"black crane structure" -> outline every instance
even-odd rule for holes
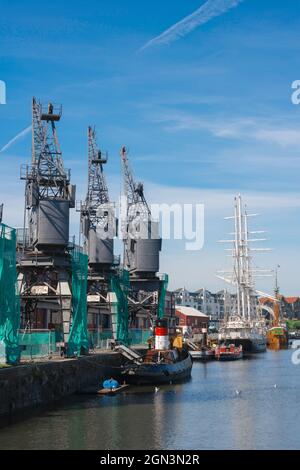
[[[53,104],[43,105],[34,97],[32,103],[32,156],[30,165],[22,165],[21,170],[21,179],[25,181],[25,204],[23,229],[17,230],[17,265],[19,281],[21,304],[21,327],[27,330],[40,328],[46,330],[56,329],[62,332],[62,344],[67,345],[70,330],[72,313],[72,290],[71,251],[74,247],[69,238],[69,209],[75,207],[75,186],[70,184],[70,172],[64,168],[63,159],[56,128],[56,123],[60,121],[62,114],[62,106]]]
[[[158,316],[158,308],[160,295],[165,285],[163,280],[164,276],[158,274],[159,266],[159,253],[161,249],[161,240],[158,234],[158,223],[153,220],[150,208],[145,197],[143,184],[135,181],[130,165],[127,150],[123,145],[120,154],[123,173],[124,194],[126,201],[126,217],[122,224],[122,233],[124,245],[124,254],[123,258],[124,266],[130,271],[130,289],[128,297],[129,312],[132,325],[136,324],[137,316],[150,320],[151,324]]]
[[[33,97],[32,104],[32,150],[31,163],[21,167],[21,179],[25,181],[24,227],[17,230],[17,259],[18,281],[21,304],[21,330],[28,331],[39,330],[62,333],[58,344],[68,351],[75,302],[72,289],[73,271],[75,256],[83,250],[88,258],[87,289],[87,321],[90,330],[94,330],[98,339],[103,328],[112,329],[114,339],[120,340],[118,330],[125,332],[129,322],[134,328],[145,328],[156,319],[161,317],[167,287],[166,276],[159,274],[159,256],[161,249],[161,239],[158,234],[158,222],[153,220],[150,207],[145,197],[143,184],[135,181],[128,157],[127,148],[121,147],[121,158],[126,206],[126,214],[121,227],[124,244],[124,255],[122,264],[119,257],[114,257],[114,240],[118,226],[114,204],[110,200],[104,169],[109,157],[98,147],[95,127],[89,126],[88,131],[88,176],[86,197],[78,209],[80,213],[80,233],[83,237],[83,247],[77,245],[69,239],[69,221],[70,209],[75,207],[76,186],[72,185],[70,171],[65,169],[56,126],[62,118],[62,106],[51,103],[44,105]],[[3,213],[0,206],[0,218]],[[94,347],[103,347],[100,343]]]
[[[111,291],[111,279],[117,277],[120,263],[119,258],[114,256],[114,238],[116,234],[115,205],[110,202],[109,192],[104,172],[104,166],[108,160],[108,155],[99,148],[97,141],[97,136],[95,127],[88,126],[88,177],[87,192],[85,200],[80,203],[79,211],[80,213],[80,230],[84,239],[83,241],[84,249],[89,259],[87,296],[88,314],[88,323],[95,337],[95,347],[100,346],[97,343],[99,335],[103,328],[108,328],[110,324],[116,322],[116,317],[113,313],[116,302],[114,295]]]
[[[110,204],[109,194],[103,167],[108,161],[107,153],[103,154],[101,150],[98,148],[96,130],[90,126],[88,129],[88,187],[85,202],[81,204],[80,213],[81,211],[81,228],[85,238],[88,238],[89,230],[102,228],[108,231],[109,227],[109,219],[112,207]],[[101,207],[106,210],[101,211]]]
[[[134,260],[136,254],[135,249],[136,239],[142,236],[147,239],[150,239],[152,235],[152,218],[150,209],[144,194],[144,185],[140,182],[135,182],[132,170],[129,162],[127,148],[123,146],[120,153],[123,171],[124,194],[126,201],[126,215],[122,225],[122,234],[124,242],[124,264],[131,272],[133,268]],[[140,230],[144,227],[144,231]]]
[[[62,113],[62,107],[49,103],[46,109],[33,97],[32,108],[32,128],[33,132],[32,147],[32,165],[27,179],[36,183],[39,194],[39,198],[55,198],[68,199],[69,195],[68,191],[70,180],[70,172],[65,171],[55,123],[60,121]]]

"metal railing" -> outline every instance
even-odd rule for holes
[[[21,356],[21,359],[49,358],[60,353],[59,348],[57,345],[61,339],[60,333],[53,330],[45,329],[40,329],[30,330],[24,329],[19,331],[19,344]]]
[[[89,333],[89,346],[91,350],[102,349],[110,349],[113,338],[113,333],[111,329],[106,329],[98,328],[100,329],[90,330]],[[148,340],[153,333],[148,329],[129,329],[129,340],[131,346],[142,345],[146,345]]]

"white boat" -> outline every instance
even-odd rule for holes
[[[263,329],[250,322],[245,321],[240,318],[229,317],[229,318],[220,329],[219,337],[219,341],[228,344],[233,344],[236,346],[242,346],[244,352],[251,352],[256,353],[261,352],[265,352],[267,346],[266,335]]]

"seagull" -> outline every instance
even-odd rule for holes
[[[274,388],[276,389],[277,388],[277,384],[274,384]]]
[[[157,387],[155,387],[155,393],[158,393],[160,389]]]
[[[235,390],[236,395],[240,395],[241,393],[241,391],[239,390]]]

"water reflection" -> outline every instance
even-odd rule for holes
[[[192,380],[186,384],[162,387],[156,394],[154,387],[131,388],[124,394],[112,397],[104,396],[72,397],[51,410],[0,430],[0,449],[7,449],[147,449],[273,449],[282,448],[297,449],[300,445],[300,368],[291,363],[291,351],[279,351],[257,356],[255,360],[251,360],[223,363],[194,364]]]

